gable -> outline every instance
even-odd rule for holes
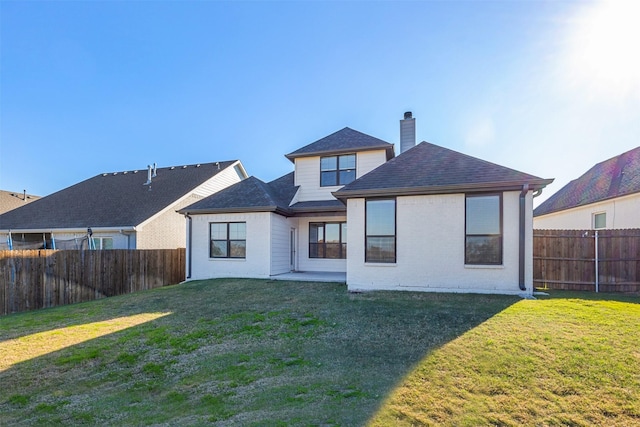
[[[577,179],[570,182],[550,197],[534,210],[534,216],[538,216],[599,202],[640,192],[640,146],[636,148],[617,156],[597,164]]]
[[[394,156],[392,144],[371,136],[346,127],[338,131],[321,139],[307,145],[285,156],[293,162],[295,158],[302,157],[317,156],[331,154],[335,154],[367,150],[384,149],[387,155],[387,160]]]

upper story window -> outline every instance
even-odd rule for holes
[[[466,223],[465,227],[466,231],[465,242],[465,264],[486,265],[497,265],[502,264],[502,243],[503,239],[502,234],[502,198],[501,194],[483,194],[479,195],[466,195]]]
[[[246,258],[246,222],[232,222],[228,223],[224,223],[210,223],[210,258]]]
[[[606,212],[600,212],[602,213],[597,213],[593,214],[593,228],[596,229],[602,229],[606,228]]]
[[[332,186],[345,185],[355,180],[356,176],[356,154],[348,154],[346,155],[322,157],[320,159],[320,186]]]
[[[396,199],[373,199],[366,201],[365,226],[366,231],[365,254],[365,262],[382,263],[396,263]]]

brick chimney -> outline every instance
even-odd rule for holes
[[[407,150],[415,146],[416,142],[415,120],[412,116],[412,112],[404,112],[404,119],[400,121],[400,153],[403,153]]]

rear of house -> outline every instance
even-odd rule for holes
[[[272,278],[291,271],[345,273],[349,290],[407,290],[517,294],[533,292],[532,253],[532,200],[550,181],[500,166],[425,142],[415,145],[415,121],[408,112],[401,122],[401,154],[395,158],[392,144],[348,128],[343,129],[287,155],[294,164],[294,172],[268,183],[252,177],[180,210],[188,217],[187,276],[191,279],[226,277]]]

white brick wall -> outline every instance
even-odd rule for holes
[[[192,220],[191,265],[191,279],[200,279],[230,277],[259,278],[266,278],[270,277],[271,257],[271,213],[266,212],[262,213],[249,213],[227,214],[193,215]],[[209,258],[209,222],[246,222],[246,259]]]
[[[348,201],[348,224],[349,258],[347,262],[347,283],[350,290],[406,290],[519,294],[518,250],[519,228],[519,192],[508,192],[503,194],[503,227],[504,231],[503,266],[464,266],[465,214],[465,194],[397,197],[397,262],[393,264],[373,264],[364,262],[365,231],[364,227],[365,199],[353,199]],[[525,279],[529,293],[532,289],[532,235],[531,192],[527,198],[528,213],[527,218],[526,260]]]
[[[154,217],[150,220],[137,228],[137,249],[169,249],[182,248],[186,247],[185,225],[186,221],[184,215],[177,213],[176,211],[193,203],[203,198],[193,194],[186,198],[164,210],[160,215]]]

